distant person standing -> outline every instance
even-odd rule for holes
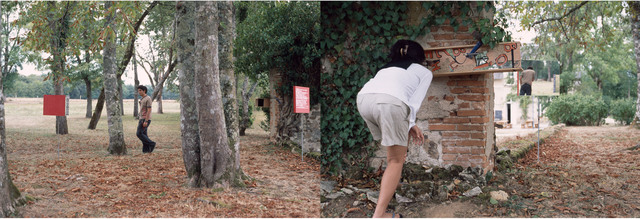
[[[143,145],[142,153],[150,153],[154,150],[156,143],[149,139],[147,132],[148,127],[150,124],[152,102],[151,98],[147,94],[147,90],[146,86],[141,85],[137,87],[137,91],[141,98],[139,102],[140,106],[140,111],[139,115],[140,117],[138,126],[136,134],[138,138],[142,141]]]
[[[521,77],[521,81],[522,83],[519,95],[529,95],[530,97],[532,90],[532,86],[531,86],[535,76],[535,72],[532,67],[528,67],[525,71],[522,72]]]

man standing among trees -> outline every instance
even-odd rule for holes
[[[530,97],[532,90],[532,83],[534,79],[535,75],[535,72],[531,66],[529,66],[526,70],[522,72],[521,81],[522,83],[519,95],[529,95]]]
[[[152,102],[150,97],[147,94],[147,88],[143,85],[139,85],[137,88],[138,95],[142,97],[139,103],[140,105],[140,111],[139,115],[140,117],[138,126],[136,134],[138,138],[142,141],[143,145],[142,153],[150,153],[154,150],[156,143],[149,139],[147,132],[148,127],[150,124]]]

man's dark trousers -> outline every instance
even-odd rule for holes
[[[520,94],[521,96],[524,95],[529,95],[530,97],[532,90],[532,88],[530,84],[524,83],[521,86]]]
[[[148,127],[143,127],[144,119],[140,119],[138,125],[136,134],[138,138],[142,141],[143,145],[142,153],[150,153],[154,150],[156,143],[149,139],[148,135],[147,134],[147,129],[150,125],[150,120],[148,121],[147,126]]]

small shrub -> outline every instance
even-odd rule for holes
[[[601,125],[608,114],[608,108],[602,99],[591,96],[586,96],[578,94],[573,94],[571,95],[562,95],[551,102],[547,110],[546,115],[554,124],[563,123],[567,125],[582,126]]]
[[[634,117],[636,111],[636,107],[637,107],[634,100],[630,98],[626,98],[628,99],[620,99],[612,101],[611,100],[610,109],[610,115],[617,121],[625,125],[630,125]]]

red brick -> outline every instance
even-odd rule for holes
[[[484,133],[471,133],[469,134],[471,139],[482,139],[486,138],[486,134]]]
[[[466,81],[458,81],[457,84],[459,86],[474,86],[483,87],[485,86],[485,82],[481,81],[473,81],[470,80]]]
[[[443,132],[442,135],[443,138],[453,139],[457,138],[461,138],[466,139],[470,138],[470,133],[466,132]]]
[[[459,103],[459,108],[462,109],[470,108],[470,103],[461,103],[460,105]]]
[[[428,99],[428,101],[430,101],[436,98],[435,96],[429,96]]]
[[[484,155],[485,151],[485,149],[483,148],[470,148],[470,153],[473,154]]]
[[[467,118],[444,118],[443,122],[446,123],[451,124],[468,123],[469,123],[469,119]]]
[[[484,110],[486,106],[485,102],[473,102],[471,103],[472,107],[470,108],[476,109],[480,109]]]
[[[471,152],[470,148],[466,147],[454,147],[448,146],[450,147],[443,147],[442,153],[452,154],[470,154]]]
[[[433,34],[434,40],[450,40],[455,39],[454,34],[448,33],[444,33],[446,34]]]
[[[456,154],[443,154],[442,159],[445,161],[455,161],[458,155]]]
[[[456,145],[461,146],[476,146],[480,147],[485,145],[485,141],[483,140],[464,140],[456,143]]]
[[[453,111],[455,112],[451,112],[450,115],[451,116],[457,116],[457,112]]]
[[[489,96],[479,95],[460,95],[459,94],[458,99],[468,101],[484,101],[489,99]]]
[[[442,140],[440,143],[445,147],[456,146],[456,140],[448,140],[444,139],[446,140]]]
[[[482,117],[478,118],[470,118],[470,123],[478,123],[480,124],[489,122],[490,118],[488,117]]]
[[[484,164],[486,161],[486,157],[482,155],[476,155],[472,156],[468,159],[467,160],[472,163],[475,164]]]
[[[444,124],[442,125],[429,125],[429,129],[430,131],[447,130],[454,130],[456,129],[456,125]]]
[[[488,88],[472,88],[466,87],[464,88],[454,88],[450,90],[452,94],[453,93],[455,94],[470,93],[480,93],[482,94],[490,92]]]
[[[457,165],[458,165],[462,167],[470,167],[471,165],[471,163],[467,161],[453,161],[455,162],[451,162],[448,164]]]
[[[444,100],[450,101],[454,101],[455,99],[455,97],[451,96],[446,96],[445,95]]]
[[[484,126],[482,125],[458,125],[457,130],[460,131],[482,131],[484,130]]]
[[[443,121],[443,119],[441,118],[437,118],[435,119],[429,119],[428,121],[430,124],[435,123],[442,123]]]
[[[475,38],[469,33],[467,33],[461,34],[463,33],[457,33],[456,35],[456,39],[459,40],[471,40]]]
[[[447,86],[456,86],[457,85],[457,81],[453,80],[449,80],[447,83]]]
[[[483,116],[485,115],[485,111],[483,110],[459,110],[457,114],[459,116]]]

